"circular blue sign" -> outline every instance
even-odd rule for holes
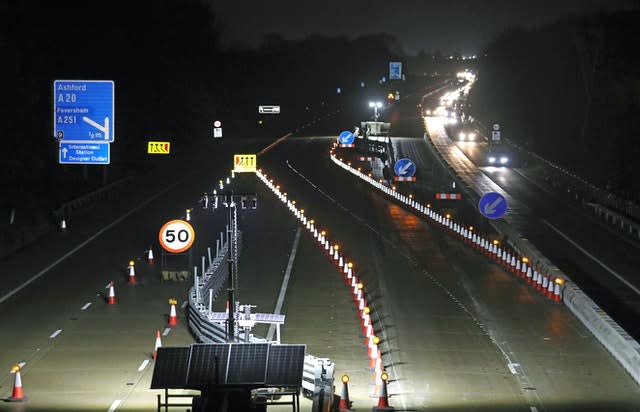
[[[348,145],[353,144],[354,140],[354,136],[352,132],[348,131],[344,131],[342,132],[341,132],[338,138],[339,143],[341,144]]]
[[[498,219],[502,217],[506,212],[507,208],[507,201],[505,197],[498,193],[494,192],[489,192],[484,195],[480,198],[478,206],[481,214],[490,219]]]
[[[396,161],[394,167],[394,171],[397,176],[402,177],[411,177],[415,175],[416,169],[416,164],[411,160],[407,158],[403,158]]]

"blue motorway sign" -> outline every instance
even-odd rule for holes
[[[98,143],[66,142],[60,142],[59,147],[59,164],[101,164],[103,165],[110,164],[110,144],[102,142]]]
[[[110,143],[114,141],[115,134],[114,85],[114,81],[92,80],[54,80],[54,103],[53,136],[60,141],[87,142],[101,142]]]
[[[489,192],[484,195],[480,198],[478,206],[481,214],[490,219],[498,219],[502,217],[506,212],[507,208],[507,201],[505,197],[498,193],[494,192]]]
[[[352,132],[348,131],[345,131],[341,132],[338,138],[338,140],[340,144],[349,145],[354,143],[354,136]]]
[[[402,79],[402,62],[392,61],[393,62],[389,62],[389,79],[392,80],[398,80]],[[385,81],[383,77],[383,82]]]
[[[416,169],[416,164],[411,160],[407,158],[403,158],[396,161],[394,167],[394,171],[396,176],[403,177],[411,177],[415,175]]]

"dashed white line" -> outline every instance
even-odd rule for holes
[[[185,300],[181,306],[182,310],[183,309],[187,306],[188,302],[188,300]]]
[[[170,333],[171,329],[172,328],[167,328],[169,327],[165,328],[162,334],[162,336],[166,336]]]
[[[53,334],[51,334],[49,338],[52,339],[56,338],[61,332],[62,334],[62,329],[60,329],[56,330]]]
[[[149,363],[149,362],[148,358],[147,360],[144,360],[141,364],[138,369],[138,371],[143,371]]]
[[[538,412],[538,411],[537,407],[533,406],[530,406],[530,411],[533,412]]]
[[[116,400],[115,399],[108,410],[108,412],[114,412],[120,405],[122,401],[119,399]]]
[[[92,302],[89,302],[87,303],[83,306],[81,308],[82,311],[84,311],[89,308],[92,304]]]

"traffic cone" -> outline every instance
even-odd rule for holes
[[[185,214],[186,212],[186,216],[185,220],[187,221],[191,221],[191,209],[186,209]]]
[[[132,259],[132,261],[129,261],[128,270],[128,283],[131,284],[136,284],[135,265],[134,267],[135,263]]]
[[[382,381],[377,406],[372,409],[373,411],[382,410],[387,411],[391,411],[396,410],[390,406],[388,401],[387,382],[388,378],[388,374],[384,371],[382,371],[381,376]]]
[[[153,251],[152,247],[149,247],[147,255],[147,263],[149,264],[153,264],[154,262],[154,258]]]
[[[557,282],[553,282],[555,283],[554,288],[554,293],[552,299],[555,302],[560,302],[561,300],[561,284]]]
[[[341,379],[343,384],[342,387],[338,408],[340,412],[346,412],[351,411],[351,407],[352,403],[349,399],[348,390],[348,385],[349,377],[345,373]]]
[[[21,377],[21,369],[20,365],[15,365],[12,369],[12,373],[14,373],[14,382],[11,397],[7,398],[7,402],[23,402],[27,400],[24,394]]]
[[[153,357],[154,361],[156,360],[157,354],[157,350],[162,346],[160,332],[161,331],[157,330],[156,333],[155,343]]]
[[[175,305],[177,304],[177,300],[173,299],[169,299],[169,304],[171,305],[170,310],[170,312],[168,320],[168,326],[176,326],[178,322],[177,317]]]
[[[116,304],[116,299],[114,287],[114,283],[112,280],[107,287],[109,290],[107,301],[108,304],[111,305]]]

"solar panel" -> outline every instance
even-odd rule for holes
[[[274,345],[270,346],[267,370],[266,384],[270,386],[301,387],[304,363],[304,359],[306,350],[306,345],[287,344],[283,345]]]
[[[187,370],[189,362],[190,352],[190,347],[160,347],[157,351],[150,389],[179,389],[185,387]]]
[[[264,384],[266,375],[267,357],[269,347],[269,343],[246,343],[244,344],[231,344],[231,350],[229,360],[226,383],[229,384]]]
[[[187,386],[190,387],[204,386],[214,384],[225,384],[225,372],[227,368],[229,352],[229,344],[193,344],[191,347],[191,357],[187,379]]]

